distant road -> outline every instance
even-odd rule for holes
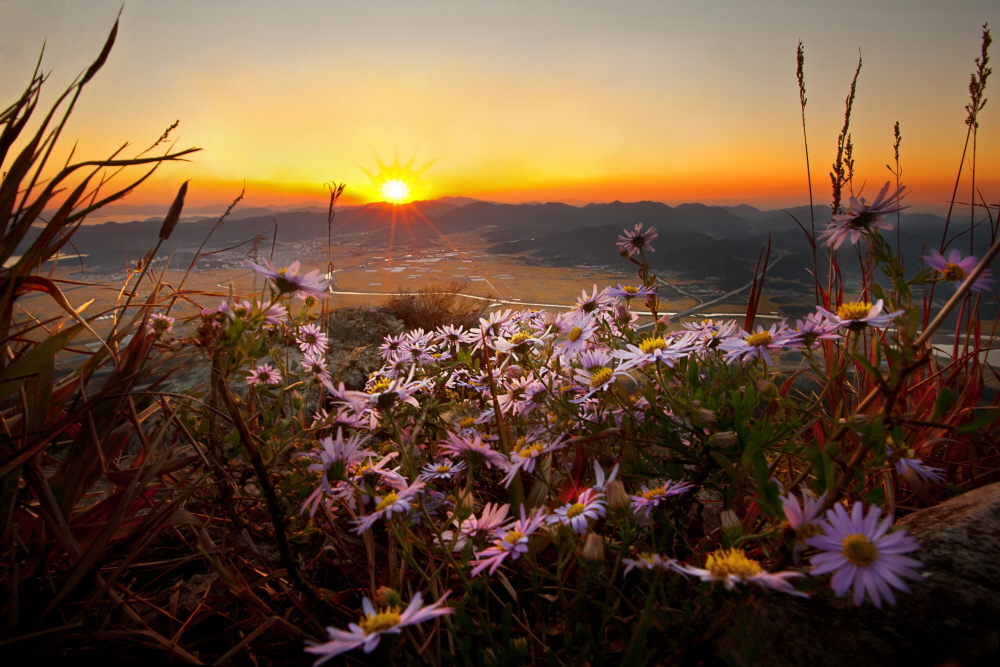
[[[745,313],[703,313],[704,309],[722,301],[749,288],[753,285],[753,281],[745,285],[708,301],[706,301],[693,307],[676,313],[670,313],[671,317],[677,319],[684,317],[701,314],[725,317],[737,317],[745,315]],[[778,255],[767,267],[771,268],[787,255],[781,251],[777,251]],[[759,314],[755,317],[769,319],[784,319],[777,315]],[[657,276],[657,281],[664,285],[673,287],[677,290],[677,287],[669,284]],[[681,293],[694,298],[698,298],[693,295],[688,294],[678,289]],[[637,328],[643,328],[653,325],[650,323]]]

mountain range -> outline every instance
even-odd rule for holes
[[[659,235],[647,257],[655,270],[671,270],[690,278],[717,277],[722,288],[747,281],[760,251],[770,236],[772,247],[782,258],[769,273],[772,277],[809,281],[804,269],[812,267],[812,250],[803,228],[812,227],[808,205],[781,210],[761,210],[748,205],[710,206],[696,203],[673,206],[651,201],[573,206],[561,203],[505,204],[455,197],[395,206],[385,203],[338,207],[329,229],[325,209],[320,206],[239,208],[217,228],[217,217],[189,218],[177,226],[163,251],[193,252],[214,226],[208,250],[231,246],[261,236],[270,244],[273,234],[279,243],[336,237],[338,243],[353,243],[373,249],[387,244],[391,233],[399,247],[440,243],[457,234],[475,232],[490,245],[489,252],[500,255],[520,254],[532,262],[563,266],[596,265],[624,268],[632,266],[616,253],[617,235],[640,222],[657,228]],[[145,254],[157,238],[162,217],[81,226],[72,237],[73,245],[91,266],[123,266],[125,260]],[[924,247],[938,247],[945,220],[932,214],[901,214],[898,241],[908,266],[916,266]],[[854,248],[846,245],[839,252],[845,271],[858,264]],[[830,219],[830,207],[814,206],[813,215],[817,231]],[[985,252],[987,232],[976,230],[974,254]],[[957,242],[965,253],[969,250],[968,233]],[[884,233],[894,247],[897,243],[897,231]],[[967,223],[951,227],[956,234],[969,229]],[[826,271],[821,250],[819,271]]]

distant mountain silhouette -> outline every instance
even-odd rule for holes
[[[474,232],[491,244],[489,252],[506,255],[523,253],[527,260],[556,265],[592,264],[632,268],[615,250],[618,234],[640,222],[657,228],[659,236],[648,256],[655,270],[672,270],[696,279],[712,276],[727,284],[745,279],[770,235],[773,250],[785,256],[769,276],[807,281],[806,268],[812,269],[812,250],[802,228],[810,229],[809,206],[764,211],[745,204],[737,206],[708,206],[696,202],[674,206],[648,201],[574,206],[562,203],[502,204],[455,197],[394,206],[383,202],[337,208],[330,233],[342,241],[350,239],[364,247],[387,243],[390,237],[402,247],[411,242],[432,242],[439,237]],[[308,204],[301,210],[283,210],[279,207],[239,207],[214,233],[207,249],[225,248],[260,236],[282,242],[325,240],[328,232],[325,208]],[[154,244],[162,218],[83,226],[73,236],[73,246],[88,257],[87,265],[122,266],[124,261],[143,255]],[[908,267],[916,268],[924,247],[937,247],[944,222],[938,215],[901,213],[899,242]],[[179,224],[163,251],[193,252],[217,222],[217,215]],[[844,270],[854,271],[857,263],[854,247],[844,246],[839,254]],[[828,206],[814,206],[815,229],[822,230],[831,217]],[[978,255],[985,251],[986,232],[977,230],[975,250]],[[825,274],[826,250],[818,250],[819,270]],[[891,245],[897,245],[896,231],[884,234]],[[968,234],[958,242],[963,251],[968,252]],[[967,230],[968,224],[954,226],[955,234]]]

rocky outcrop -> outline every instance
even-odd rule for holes
[[[938,506],[918,511],[898,521],[920,540],[921,548],[914,556],[924,564],[925,581],[912,583],[913,594],[897,593],[898,605],[878,609],[870,604],[855,608],[848,595],[837,599],[828,588],[819,589],[810,600],[770,595],[759,601],[752,613],[753,636],[741,642],[731,635],[721,646],[722,653],[730,653],[740,664],[876,667],[891,665],[962,665],[967,667],[999,664],[1000,648],[1000,482],[963,494]]]
[[[404,330],[404,325],[387,307],[367,307],[343,308],[332,312],[328,321],[330,345],[328,361],[331,374],[335,381],[342,380],[348,389],[362,390],[370,373],[382,367],[383,361],[379,353],[378,347],[386,335],[397,334]]]

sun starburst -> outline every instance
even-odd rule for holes
[[[401,164],[397,154],[391,164],[386,164],[376,156],[378,170],[374,172],[362,167],[361,168],[371,181],[372,194],[374,199],[395,205],[405,204],[426,198],[430,193],[422,177],[423,173],[434,163],[431,161],[418,168],[414,167],[415,156],[406,162]]]
[[[400,204],[409,203],[412,199],[409,184],[400,179],[388,179],[382,183],[380,191],[383,201],[395,204]]]

